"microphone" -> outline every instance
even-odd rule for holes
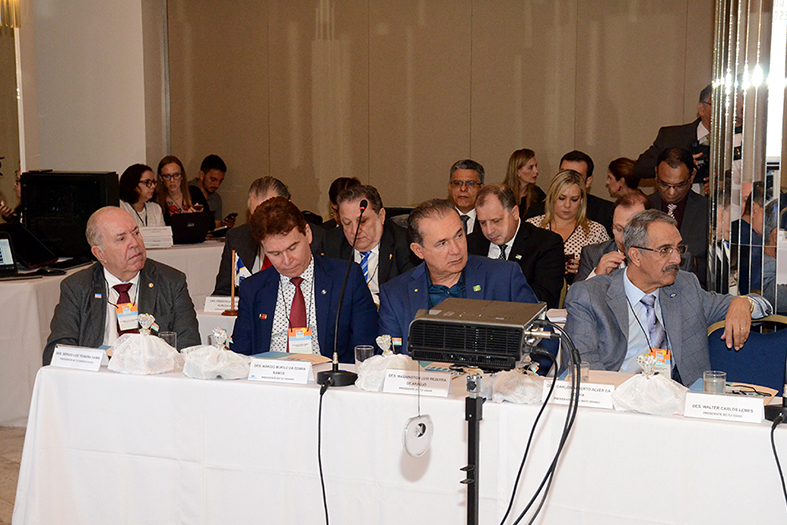
[[[354,383],[357,378],[357,374],[353,372],[338,369],[339,364],[338,357],[338,333],[340,316],[347,283],[350,271],[354,258],[354,252],[359,232],[363,214],[367,210],[368,203],[366,199],[362,199],[359,206],[360,212],[356,229],[351,247],[351,252],[340,293],[335,322],[334,347],[331,370],[317,373],[317,383],[321,385],[340,386],[348,386]]]

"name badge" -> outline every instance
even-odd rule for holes
[[[138,328],[138,311],[136,303],[124,303],[116,305],[116,311],[119,327],[121,331],[132,330]]]
[[[422,371],[419,376],[418,372],[414,371],[394,370],[388,369],[386,375],[383,391],[387,393],[414,394],[420,394],[425,396],[442,397],[448,396],[451,379],[451,374],[443,372],[426,372]]]
[[[312,336],[310,328],[293,328],[295,329],[288,329],[289,353],[306,353],[310,354],[313,353],[312,344],[311,342]]]
[[[671,352],[667,349],[653,348],[648,353],[656,358],[655,370],[661,374],[665,375],[667,377],[671,377]]]
[[[231,305],[231,298],[222,296],[209,296],[205,298],[204,311],[206,313],[222,313],[225,311],[230,309]],[[236,298],[235,306],[237,307],[238,301]]]
[[[299,361],[268,359],[252,359],[249,372],[248,379],[257,381],[274,382],[296,384],[306,384],[313,375],[312,366],[311,362],[305,361]]]
[[[105,350],[101,349],[62,345],[56,345],[50,365],[65,368],[93,371],[98,371],[102,365],[108,365],[108,358]]]

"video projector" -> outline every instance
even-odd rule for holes
[[[546,303],[537,304],[470,299],[449,298],[430,310],[418,310],[415,319],[409,324],[408,351],[414,360],[443,362],[477,367],[488,370],[511,370],[522,357],[527,332],[536,320],[545,318]]]

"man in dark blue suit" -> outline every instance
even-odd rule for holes
[[[468,256],[466,238],[462,222],[456,209],[446,200],[434,199],[421,204],[408,217],[408,227],[412,251],[424,262],[411,270],[382,285],[380,291],[379,333],[392,336],[395,347],[399,346],[401,352],[406,352],[409,326],[419,309],[433,308],[448,297],[534,303],[539,301],[524,277],[521,268],[516,263],[477,256]]]
[[[232,349],[236,352],[248,355],[269,351],[285,351],[293,353],[313,353],[331,357],[334,350],[335,321],[347,263],[311,254],[312,231],[295,204],[281,197],[275,197],[258,206],[251,218],[252,236],[262,244],[266,256],[270,258],[272,266],[244,280],[241,287],[238,317],[235,323]],[[342,305],[336,349],[341,362],[352,362],[354,346],[362,344],[373,345],[377,334],[377,311],[359,265],[352,264]]]

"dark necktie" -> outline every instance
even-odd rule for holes
[[[500,254],[498,258],[498,259],[502,260],[506,260],[506,244],[499,246],[500,250]]]
[[[125,283],[121,284],[115,285],[113,287],[118,293],[118,299],[116,304],[119,305],[131,303],[130,297],[128,292],[133,284],[130,283]],[[123,335],[129,333],[139,333],[139,330],[137,328],[126,330],[121,330],[120,327],[119,322],[116,318],[116,322],[118,331],[118,336]]]
[[[360,263],[364,278],[367,283],[369,282],[369,275],[368,260],[371,254],[371,250],[366,252],[361,252],[362,258]]]
[[[292,303],[290,312],[289,325],[290,328],[303,328],[307,327],[307,319],[304,295],[299,285],[305,280],[301,277],[294,277],[289,279],[295,287],[295,292]],[[288,338],[287,352],[289,352],[289,336]]]
[[[468,227],[468,222],[470,218],[468,215],[460,215],[463,225],[463,230],[464,228],[465,233],[467,233]]]
[[[263,262],[260,271],[264,270],[272,266],[272,264],[270,260],[267,256],[263,255]]]

